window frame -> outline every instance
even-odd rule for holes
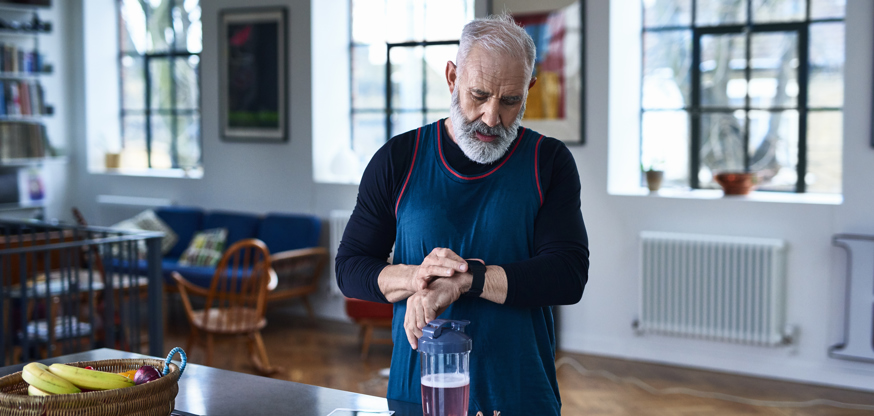
[[[118,20],[118,56],[119,74],[118,78],[119,90],[119,105],[120,135],[121,150],[125,149],[126,142],[125,127],[126,116],[144,116],[145,120],[144,132],[147,158],[147,170],[162,169],[153,167],[152,160],[152,117],[156,115],[169,115],[171,122],[170,153],[171,165],[170,169],[201,169],[203,165],[202,108],[202,90],[200,64],[201,52],[193,52],[177,49],[177,40],[175,30],[172,39],[166,52],[148,52],[141,54],[135,51],[124,51],[121,27],[125,24],[122,9],[124,0],[115,0],[116,16]],[[177,101],[177,83],[175,77],[176,59],[186,59],[196,55],[199,61],[195,70],[197,89],[197,96],[194,101],[196,108],[179,108]],[[125,107],[123,61],[126,57],[143,60],[144,94],[144,109],[129,109]],[[199,153],[197,163],[193,166],[180,167],[178,150],[179,118],[185,116],[196,116],[199,124],[197,142]],[[170,108],[152,108],[152,85],[151,62],[166,59],[171,74],[169,94],[171,98]],[[168,0],[173,3],[167,9],[171,23],[173,19],[172,13],[175,7],[183,7],[179,0]],[[147,35],[149,31],[150,10],[144,10]]]
[[[805,0],[805,19],[782,22],[755,23],[753,19],[753,0],[746,0],[746,19],[740,23],[696,26],[698,0],[691,0],[689,25],[668,25],[647,27],[646,22],[646,7],[641,0],[641,45],[645,45],[645,36],[649,33],[660,32],[689,33],[691,40],[691,56],[689,72],[689,103],[681,108],[643,108],[643,90],[645,71],[641,71],[641,92],[639,106],[639,136],[641,152],[643,148],[643,119],[646,112],[682,111],[687,114],[689,122],[689,174],[687,179],[692,190],[702,189],[698,174],[701,168],[701,147],[702,143],[701,118],[703,114],[731,113],[739,110],[744,111],[745,122],[743,131],[744,171],[750,171],[750,111],[776,112],[794,110],[798,112],[798,135],[796,172],[797,177],[793,193],[802,194],[807,192],[806,176],[807,172],[807,119],[810,112],[829,111],[845,112],[843,107],[810,106],[808,101],[810,66],[810,30],[812,25],[826,23],[841,23],[846,29],[846,18],[823,18],[811,19],[811,0]],[[701,105],[701,40],[703,36],[736,34],[745,36],[745,80],[749,83],[752,73],[751,40],[753,35],[763,33],[793,33],[797,35],[796,51],[799,63],[797,71],[798,94],[796,107],[751,106],[750,87],[746,88],[743,107],[725,107],[705,106]],[[642,48],[640,62],[643,69],[646,48]],[[767,192],[789,193],[789,191],[769,190]],[[638,156],[642,166],[643,153]]]

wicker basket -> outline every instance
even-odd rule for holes
[[[168,416],[174,408],[180,374],[180,368],[171,362],[169,373],[155,381],[127,388],[62,395],[42,396],[27,396],[28,385],[22,378],[22,372],[16,373],[0,378],[0,416],[24,415],[43,416],[118,416],[125,415],[148,416]],[[117,359],[109,360],[76,362],[68,364],[79,367],[91,366],[96,370],[118,373],[137,369],[144,365],[150,365],[162,372],[166,362],[156,359]]]

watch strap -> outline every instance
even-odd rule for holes
[[[471,286],[469,290],[463,295],[470,297],[480,297],[483,291],[485,279],[486,266],[478,260],[467,260],[468,270],[473,276]]]

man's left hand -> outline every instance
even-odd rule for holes
[[[465,292],[464,285],[470,286],[470,274],[458,274],[454,277],[437,279],[431,282],[426,289],[421,290],[407,299],[404,327],[408,340],[413,349],[417,349],[418,338],[422,336],[422,329],[431,321],[435,319]]]

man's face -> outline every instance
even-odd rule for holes
[[[515,137],[522,118],[527,90],[534,84],[522,60],[491,54],[478,48],[472,48],[463,64],[464,68],[460,74],[456,74],[454,64],[447,67],[447,76],[452,94],[452,102],[450,118],[455,139],[459,146],[470,159],[482,164],[494,162],[504,154]]]

